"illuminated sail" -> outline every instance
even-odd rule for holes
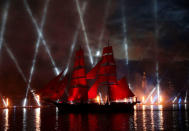
[[[70,85],[68,101],[80,101],[87,102],[88,100],[88,94],[87,96],[88,88],[86,78],[85,70],[84,65],[85,67],[84,60],[84,53],[82,49],[80,48],[76,53],[74,65],[72,74],[71,78],[71,82]]]
[[[131,90],[130,90],[127,82],[125,77],[124,77],[118,81],[118,85],[112,85],[110,89],[111,89],[111,100],[114,100],[112,101],[117,100],[122,100],[126,98],[134,97],[134,95]]]
[[[105,95],[109,97],[110,97],[110,89],[109,89],[111,85],[113,85],[117,84],[116,75],[116,67],[115,62],[113,56],[113,51],[111,46],[108,46],[103,49],[103,53],[102,58],[97,64],[87,75],[87,79],[95,79],[95,82],[91,88],[89,89],[88,94],[88,98],[91,99],[95,99],[97,96],[98,92],[102,92],[104,93],[103,96]]]
[[[63,95],[65,91],[65,89],[68,83],[68,78],[66,75],[62,80],[61,77],[63,73],[61,71],[61,73],[49,82],[44,88],[39,90],[38,92],[37,90],[37,94],[38,94],[42,97],[40,98],[54,100],[61,99],[61,98]]]
[[[128,84],[125,77],[118,81],[117,82],[116,73],[116,68],[115,59],[114,61],[112,46],[108,46],[103,49],[103,53],[102,58],[99,62],[87,75],[87,79],[94,79],[95,81],[93,85],[91,87],[88,92],[88,98],[91,99],[95,99],[97,96],[99,91],[100,92],[107,92],[103,94],[106,95],[110,101],[113,101],[127,98],[132,97],[134,97],[134,95],[130,89],[129,90]]]

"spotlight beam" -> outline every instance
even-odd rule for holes
[[[30,86],[34,70],[35,70],[36,59],[37,57],[39,47],[41,40],[41,38],[39,34],[38,36],[35,46],[36,44],[35,48],[34,57],[32,61],[32,65],[30,69],[30,72],[27,86],[26,97],[26,99],[28,94],[29,88],[32,86]],[[49,4],[49,0],[46,0],[43,12],[42,21],[41,22],[40,29],[42,32],[43,29],[46,17],[48,5]],[[35,98],[35,95],[34,96]]]
[[[46,50],[47,54],[48,54],[51,61],[51,63],[53,67],[55,73],[57,76],[60,72],[58,69],[52,56],[49,48],[47,44],[45,39],[44,38],[42,31],[39,27],[36,20],[33,16],[32,12],[27,2],[27,0],[24,0],[24,4],[28,13],[31,18],[33,23],[36,28],[38,34],[41,39],[42,43],[44,46]]]
[[[28,93],[31,88],[31,82],[34,70],[35,70],[35,65],[38,52],[39,47],[41,40],[44,44],[44,41],[42,40],[44,40],[40,34],[42,34],[41,32],[39,35],[38,33],[38,37],[37,39],[35,48],[34,57],[32,61],[32,65],[30,69],[29,79],[28,80],[26,94],[23,105],[26,106],[27,102],[27,99]],[[30,10],[28,5],[27,8],[29,12],[28,12],[32,18],[32,21],[37,24],[35,24],[38,31],[40,30],[40,33],[43,29],[46,17],[48,5],[49,4],[49,0],[46,0],[45,6],[44,7],[42,19],[40,27],[40,29],[38,29],[38,26],[35,19],[32,16],[31,10]],[[46,50],[48,53],[50,58],[55,70],[56,74],[58,74],[58,71],[55,69],[57,69],[51,55],[50,54],[50,50],[47,49],[46,42],[45,43]],[[35,95],[33,91],[31,91],[32,94],[34,98],[38,105],[39,107],[40,105],[40,104]],[[25,5],[27,5],[26,3]]]
[[[173,103],[177,100],[177,96],[176,96],[173,101]]]
[[[22,77],[25,83],[26,82],[27,82],[26,76],[24,75],[23,71],[18,63],[18,60],[17,62],[16,58],[10,49],[7,45],[7,43],[4,44],[5,47],[7,52],[12,60],[15,64],[17,69]]]
[[[159,99],[157,99],[159,104],[160,100],[160,86],[159,73],[159,63],[156,63],[156,78],[157,86],[156,84],[157,88],[157,98]]]
[[[0,52],[2,47],[2,46],[4,38],[4,34],[6,26],[8,14],[9,6],[10,6],[10,2],[11,1],[7,0],[5,7],[3,11],[2,20],[0,21],[2,21],[0,33]]]
[[[101,31],[98,41],[98,50],[101,48],[101,44],[104,37],[105,27],[103,27],[103,29]],[[104,22],[105,25],[109,12],[109,8],[111,4],[111,0],[108,0],[105,11],[105,15],[103,23]],[[95,64],[97,63],[98,59],[96,59]],[[98,52],[99,51],[97,51],[97,52]],[[99,55],[100,55],[100,54],[99,53]]]
[[[128,45],[127,34],[126,19],[125,14],[125,10],[124,1],[122,0],[123,4],[122,2],[122,9],[121,7],[122,15],[122,27],[123,31],[122,29],[123,33],[123,42],[125,53],[126,61],[126,65],[128,65],[129,64],[128,59]]]
[[[187,101],[187,92],[186,90],[186,94],[184,102],[186,103]]]
[[[150,93],[146,99],[144,103],[146,103],[152,95],[156,89],[157,88],[153,88],[153,89]]]
[[[66,68],[63,73],[63,75],[64,77],[67,73],[69,69],[69,64],[70,66],[71,59],[75,46],[78,39],[79,31],[81,27],[81,24],[78,24],[77,27],[76,31],[75,31],[72,43],[70,50],[69,57],[68,55],[68,60]],[[84,17],[84,15],[86,8],[87,4],[85,1],[82,6],[82,10],[81,8],[82,12],[81,11],[82,15],[81,13],[82,17]]]
[[[7,106],[7,105],[4,99],[0,93],[1,100],[3,101],[3,104],[6,108]]]
[[[13,61],[15,63],[16,67],[21,75],[25,83],[26,82],[27,84],[27,80],[23,72],[23,71],[18,63],[18,62],[10,49],[7,45],[7,43],[4,44],[4,45],[6,49],[6,50]],[[30,91],[34,97],[35,100],[40,107],[40,103],[38,102],[36,97],[34,93],[33,93],[31,88],[29,84],[29,88],[27,88],[27,91],[31,90]],[[23,100],[26,101],[24,103],[26,104],[27,103],[27,99]],[[4,102],[4,99],[3,100]]]
[[[79,1],[78,0],[74,0],[76,1],[77,10],[79,14],[80,21],[82,28],[82,30],[83,32],[86,45],[89,55],[89,57],[91,65],[93,65],[94,62],[93,59],[91,51],[89,44],[88,36],[87,35],[86,28],[84,23],[82,14],[81,9],[79,3]]]

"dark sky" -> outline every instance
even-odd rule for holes
[[[102,47],[106,45],[108,40],[109,40],[114,49],[114,55],[117,60],[121,60],[125,59],[125,52],[123,42],[124,37],[127,36],[129,60],[137,60],[148,59],[152,61],[155,59],[161,62],[171,62],[189,60],[189,36],[189,0],[142,0],[138,1],[130,0],[79,0],[80,6],[82,6],[85,1],[87,4],[84,16],[84,22],[89,41],[89,45],[94,55],[98,49],[102,50]],[[2,48],[0,51],[0,92],[5,95],[15,94],[19,94],[23,95],[25,91],[26,85],[15,65],[15,64],[10,57],[4,45],[6,44],[10,49],[16,58],[27,79],[28,79],[33,57],[34,57],[35,44],[38,36],[37,31],[24,5],[24,0],[9,0],[10,4],[4,36],[4,40]],[[46,18],[43,30],[43,35],[46,41],[56,64],[60,69],[64,69],[67,63],[70,50],[75,32],[80,22],[75,0],[49,0]],[[32,88],[39,88],[49,81],[54,76],[51,63],[43,45],[40,42],[39,51],[37,56],[36,65],[32,81]],[[27,0],[33,15],[39,25],[40,25],[46,0]],[[76,47],[80,45],[85,49],[87,55],[86,44],[82,30],[80,29]],[[8,0],[0,0],[0,28],[2,31],[3,17],[3,12]],[[100,45],[98,44],[100,35],[104,29],[104,36]],[[123,17],[125,17],[126,30],[126,34],[123,33]],[[108,2],[110,2],[108,7]]]

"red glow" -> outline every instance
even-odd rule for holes
[[[98,82],[99,81],[95,82],[93,86],[89,89],[88,94],[88,99],[93,99],[97,97],[97,92],[98,86]]]
[[[114,100],[118,100],[127,98],[132,97],[134,97],[134,95],[131,90],[130,90],[128,85],[126,81],[126,79],[124,76],[122,79],[118,81],[118,85],[112,85],[110,89],[111,89],[111,99]]]

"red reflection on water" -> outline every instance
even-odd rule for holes
[[[120,131],[124,131],[129,130],[129,114],[114,114],[114,116],[113,114],[111,118],[112,120],[112,130]]]
[[[85,129],[89,127],[88,126],[87,123],[83,123],[86,122],[85,118],[86,120],[85,115],[79,114],[70,114],[68,115],[69,121],[69,130],[72,131],[87,130]]]
[[[98,128],[98,119],[96,114],[88,114],[88,119],[89,131],[96,131]]]

